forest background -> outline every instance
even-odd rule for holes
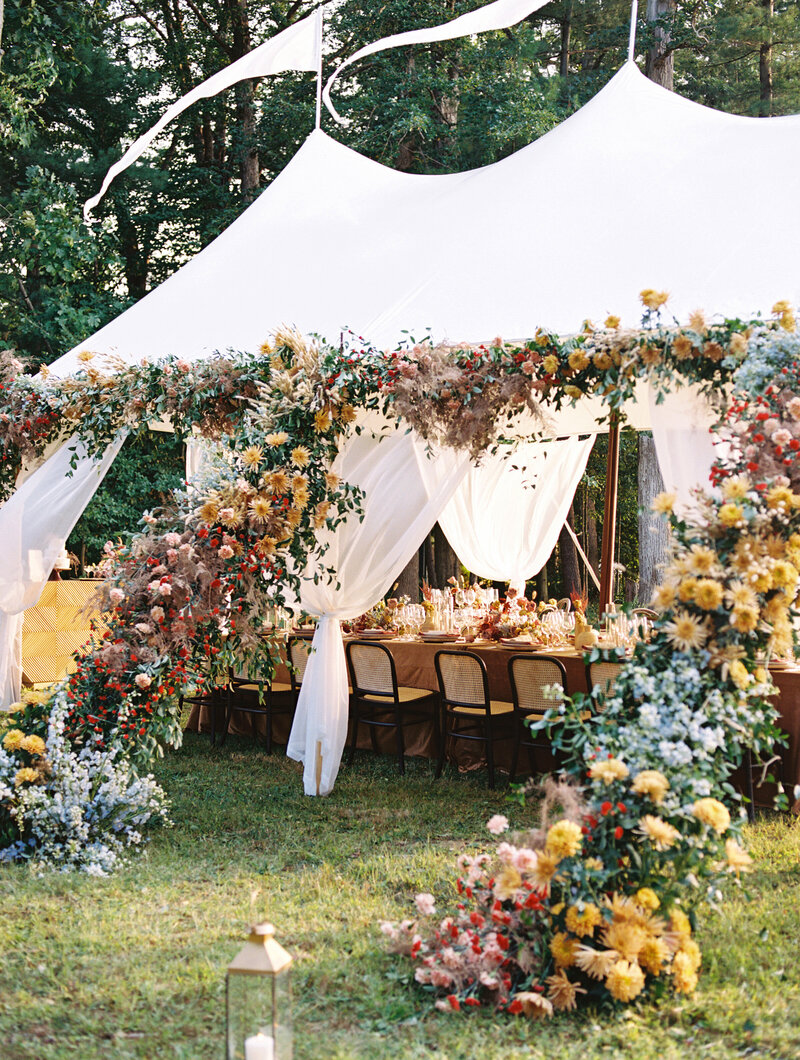
[[[35,371],[71,348],[151,290],[217,236],[279,174],[314,126],[315,80],[312,74],[290,74],[242,83],[220,96],[196,104],[169,127],[146,157],[117,179],[87,225],[80,209],[127,144],[155,122],[167,105],[209,76],[315,9],[317,3],[296,0],[0,0],[0,345],[15,348]],[[511,29],[466,39],[387,51],[358,62],[340,80],[335,104],[348,121],[337,127],[323,111],[323,128],[348,146],[394,169],[418,173],[453,173],[496,162],[551,130],[602,88],[627,57],[630,0],[555,0]],[[636,54],[650,76],[692,100],[728,112],[762,117],[800,112],[800,5],[794,0],[641,0]],[[142,511],[159,503],[183,476],[183,448],[169,435],[146,432],[128,440],[104,483],[67,543],[84,565],[98,560],[104,542],[136,527]],[[622,433],[617,598],[649,600],[659,547],[651,520],[639,513],[656,489],[651,439]],[[485,0],[402,0],[364,5],[342,0],[326,20],[325,75],[361,45],[392,33],[437,24],[480,6]],[[569,517],[596,571],[602,532],[606,439],[599,437]],[[565,531],[538,581],[540,597],[593,588]],[[420,577],[440,586],[461,568],[437,525],[400,586],[408,591]],[[651,198],[653,241],[669,239],[669,212],[681,206]],[[281,254],[280,246],[263,246],[264,259]],[[428,246],[419,253],[446,255],[447,247]],[[264,320],[265,337],[281,321]],[[574,160],[591,174],[591,158]],[[531,254],[548,254],[547,246],[532,246]],[[642,274],[643,288],[658,280]]]

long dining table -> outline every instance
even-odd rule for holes
[[[511,690],[508,673],[508,661],[519,649],[487,642],[468,642],[433,643],[421,639],[383,638],[379,641],[392,652],[399,685],[435,691],[438,687],[434,661],[436,653],[444,648],[473,651],[486,665],[491,699],[511,701]],[[782,750],[783,778],[791,804],[793,785],[800,785],[800,665],[771,667],[771,675],[779,693],[775,700],[779,711],[779,724],[788,736],[788,746]],[[573,648],[553,648],[528,654],[541,654],[556,658],[565,666],[567,694],[588,691],[584,655]],[[432,758],[436,756],[433,709],[429,718],[405,729],[406,755]],[[482,768],[486,762],[480,746],[467,741],[454,741],[447,749],[447,759],[462,771]],[[512,729],[508,726],[495,735],[495,762],[500,770],[509,770],[513,751]],[[234,708],[230,729],[233,734],[263,734],[263,716],[238,714]],[[187,730],[209,731],[211,727],[210,706],[194,706],[187,722]],[[291,719],[289,713],[275,713],[273,724],[273,738],[278,743],[286,743]],[[377,730],[377,745],[380,752],[394,755],[396,744],[392,731]],[[774,787],[766,784],[756,790],[756,803],[771,806]],[[545,771],[555,766],[555,760],[547,753],[537,752],[537,768]],[[368,749],[372,746],[369,732],[362,726],[357,743],[358,748]],[[288,670],[280,665],[275,676],[275,682],[288,682]],[[221,713],[217,716],[217,732],[224,723]]]

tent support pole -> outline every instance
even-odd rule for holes
[[[617,413],[612,413],[608,438],[608,446],[605,499],[600,570],[601,579],[599,609],[600,616],[607,611],[613,600],[614,562],[618,493],[619,463],[619,418]]]

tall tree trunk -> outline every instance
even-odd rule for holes
[[[260,183],[260,167],[256,131],[257,126],[255,100],[255,93],[258,81],[253,79],[240,82],[236,87],[236,110],[241,139],[239,164],[242,196],[246,202],[254,198]],[[235,60],[242,57],[251,50],[251,38],[248,14],[247,0],[232,0],[231,12],[233,35],[233,51]]]
[[[0,0],[0,65],[2,62],[3,51],[2,46],[2,38],[4,18],[4,0]]]
[[[549,597],[548,578],[548,565],[546,564],[536,576],[536,599],[541,602],[546,602]]]
[[[438,522],[433,529],[434,545],[434,557],[437,588],[444,588],[451,577],[458,577],[460,573],[460,563]]]
[[[774,0],[761,0],[761,5],[765,14],[765,35],[759,51],[760,102],[759,109],[759,116],[768,117],[772,115],[773,101],[772,56],[772,21],[774,13]]]
[[[581,593],[581,579],[578,555],[574,542],[565,525],[559,533],[559,547],[561,562],[562,584],[562,597],[569,597],[572,592]],[[571,505],[566,522],[574,529],[574,505]]]
[[[649,605],[659,581],[659,567],[666,559],[669,540],[668,524],[665,518],[651,510],[652,501],[657,494],[663,491],[664,485],[656,457],[654,440],[650,434],[640,433],[638,437],[639,452],[638,475],[638,498],[640,510],[638,526],[639,550],[639,582],[638,597],[640,605]]]
[[[393,595],[409,597],[412,603],[418,603],[420,594],[420,550],[418,549],[404,569],[400,573]]]
[[[567,78],[569,73],[570,43],[572,23],[573,5],[572,0],[565,5],[565,10],[564,15],[560,21],[560,37],[559,70],[560,75],[563,79]]]
[[[655,44],[648,52],[646,59],[646,76],[663,87],[673,91],[674,61],[674,54],[671,46],[668,28],[663,26],[654,26]],[[648,23],[654,23],[658,20],[670,18],[674,15],[676,7],[676,0],[647,0],[646,16]]]

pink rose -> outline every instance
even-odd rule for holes
[[[162,622],[165,616],[164,608],[157,606],[150,609],[150,615],[153,620],[158,623]]]
[[[134,682],[137,687],[142,690],[148,689],[152,683],[152,678],[148,675],[144,673],[140,673],[135,676]]]
[[[486,825],[491,834],[498,835],[508,830],[509,826],[509,822],[506,816],[497,814],[490,818]]]
[[[119,588],[115,587],[110,590],[109,595],[111,602],[115,605],[121,604],[125,597],[125,593]]]
[[[430,916],[435,914],[435,901],[433,895],[429,893],[418,893],[415,898],[415,903],[420,914],[424,916]]]
[[[226,544],[220,547],[218,551],[219,556],[223,560],[227,560],[233,557],[234,553],[233,548]]]

